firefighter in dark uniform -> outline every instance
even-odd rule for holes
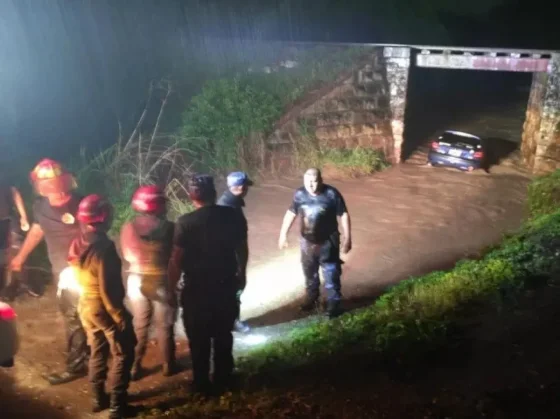
[[[193,390],[205,394],[224,391],[230,386],[234,365],[232,352],[233,346],[232,330],[239,311],[236,295],[245,282],[248,253],[247,242],[247,223],[239,212],[229,207],[216,205],[216,192],[212,176],[196,175],[188,180],[187,190],[196,210],[180,217],[176,223],[175,229],[174,246],[169,268],[169,275],[172,283],[176,283],[182,273],[185,277],[180,299],[183,312],[183,320],[191,351],[193,375]],[[213,381],[210,380],[210,355],[213,348],[214,367]]]
[[[31,173],[31,179],[36,191],[40,196],[34,204],[33,209],[34,222],[31,227],[19,252],[11,261],[11,269],[20,273],[22,265],[29,255],[44,238],[47,244],[48,256],[54,279],[58,282],[60,273],[67,265],[67,258],[70,244],[79,231],[75,216],[81,197],[72,190],[77,186],[74,177],[57,162],[50,159],[44,159],[39,162]],[[51,374],[46,377],[50,384],[55,385],[65,383],[87,375],[87,360],[89,353],[86,337],[78,315],[77,308],[79,297],[74,290],[66,289],[59,289],[58,297],[59,307],[65,320],[67,343],[66,348],[67,352],[66,369],[62,374]]]
[[[13,239],[14,233],[21,229],[21,231],[29,231],[29,225],[26,210],[20,192],[14,187],[9,185],[0,178],[0,293],[2,293],[2,297],[8,300],[12,300],[16,293],[15,288],[21,285],[18,281],[14,281],[10,280],[9,261],[12,255],[11,250],[15,244]],[[14,225],[13,208],[16,207],[19,217],[19,228]]]
[[[125,224],[121,230],[120,239],[122,255],[128,266],[127,295],[131,306],[134,328],[137,340],[132,376],[133,381],[141,378],[144,372],[141,365],[146,349],[150,324],[154,321],[159,348],[163,359],[163,376],[170,376],[177,372],[175,357],[174,327],[176,316],[176,301],[170,301],[170,296],[176,296],[169,289],[167,273],[173,242],[174,224],[166,219],[166,197],[163,189],[155,185],[145,185],[137,189],[133,196],[131,205],[137,215],[132,221]]]
[[[249,187],[253,185],[252,181],[245,172],[231,172],[227,177],[227,189],[218,200],[217,204],[219,205],[231,207],[241,212],[244,218],[243,208],[245,205],[245,198],[249,190]],[[234,330],[240,333],[250,333],[250,327],[238,318],[235,323]],[[244,284],[238,295],[238,302],[241,303],[240,298],[246,284]]]
[[[330,319],[341,314],[341,267],[340,250],[344,254],[348,253],[352,248],[351,236],[350,219],[344,199],[338,190],[331,186],[323,183],[320,170],[313,168],[306,171],[304,175],[304,186],[296,190],[292,203],[284,217],[278,244],[280,249],[287,247],[287,235],[295,219],[299,214],[301,221],[301,261],[306,283],[306,301],[301,307],[302,311],[310,311],[316,308],[320,292],[319,266],[321,267],[327,292],[327,312]],[[341,247],[337,216],[340,217],[343,241]]]
[[[98,195],[89,195],[80,202],[76,217],[80,226],[80,234],[72,243],[68,256],[69,266],[62,276],[69,271],[76,277],[79,285],[80,295],[78,311],[87,336],[91,351],[89,363],[89,376],[93,394],[93,411],[98,412],[110,407],[109,418],[115,419],[124,417],[130,413],[127,402],[130,373],[134,358],[134,346],[136,342],[132,325],[132,317],[124,306],[125,292],[121,272],[121,262],[114,243],[108,238],[107,233],[111,220],[112,206],[103,198]],[[107,376],[109,354],[112,358],[110,398],[105,394],[105,383]]]

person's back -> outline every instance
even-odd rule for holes
[[[241,213],[231,207],[208,205],[181,217],[177,222],[179,229],[183,233],[180,239],[185,251],[182,263],[182,269],[185,275],[185,291],[186,295],[215,299],[221,292],[236,292],[238,265],[236,255],[236,248],[246,233],[246,223]]]
[[[114,323],[119,324],[124,323],[125,311],[124,302],[125,294],[121,276],[121,262],[114,243],[105,235],[91,240],[92,242],[82,254],[78,263],[79,267],[79,280],[82,290],[79,312],[86,311],[90,313],[108,313]]]
[[[122,229],[120,235],[122,251],[126,261],[129,265],[127,270],[134,273],[159,275],[166,274],[172,247],[173,230],[174,226],[172,222],[158,217],[147,215],[139,215],[132,221],[125,224]]]

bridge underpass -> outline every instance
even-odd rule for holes
[[[387,81],[390,93],[390,104],[392,116],[391,123],[393,138],[393,154],[392,159],[395,163],[403,161],[407,156],[403,154],[405,138],[405,118],[411,64],[423,68],[533,73],[520,147],[523,162],[531,172],[536,174],[550,172],[560,167],[560,53],[552,51],[441,47],[403,46],[384,46],[383,54],[386,62]]]

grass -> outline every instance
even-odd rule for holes
[[[346,314],[335,320],[320,322],[293,330],[286,339],[254,350],[238,361],[238,369],[247,377],[260,377],[265,383],[277,374],[282,375],[299,368],[310,368],[323,362],[332,365],[344,360],[351,362],[357,356],[381,356],[389,359],[421,357],[440,348],[448,348],[457,326],[469,316],[469,308],[476,307],[478,303],[491,303],[498,309],[516,296],[523,289],[539,286],[560,272],[560,207],[551,204],[560,171],[536,179],[531,183],[528,207],[535,210],[522,228],[478,260],[463,260],[450,271],[440,271],[404,281],[390,288],[371,306]],[[148,416],[165,414],[166,417],[280,417],[285,417],[279,409],[278,400],[284,400],[286,405],[294,407],[303,396],[299,391],[294,394],[265,389],[258,392],[229,394],[216,401],[207,402],[190,398],[189,403],[166,411],[154,410]],[[315,416],[311,411],[309,417]],[[538,203],[533,201],[537,197]]]
[[[191,157],[195,159],[199,167],[213,171],[225,171],[237,168],[242,168],[248,171],[263,169],[264,160],[261,156],[263,145],[256,147],[253,141],[256,133],[264,137],[269,134],[275,122],[289,106],[298,100],[306,93],[336,79],[344,71],[355,65],[356,59],[364,55],[367,49],[361,48],[336,48],[316,47],[299,53],[295,58],[298,63],[298,67],[270,72],[239,73],[228,77],[206,82],[201,92],[192,99],[183,116],[183,125],[181,129],[182,146],[190,151]]]
[[[382,151],[370,148],[361,147],[349,148],[332,148],[321,146],[318,140],[310,133],[310,129],[305,121],[300,121],[300,135],[293,144],[295,161],[295,166],[301,169],[312,167],[316,167],[321,168],[325,176],[333,178],[340,177],[346,178],[351,177],[367,176],[379,171],[383,170],[389,166]]]

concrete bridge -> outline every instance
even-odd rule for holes
[[[528,72],[533,75],[520,148],[523,160],[529,171],[536,174],[550,172],[560,167],[560,51],[409,45],[323,43],[327,47],[371,47],[369,58],[355,71],[345,74],[333,85],[314,93],[282,118],[268,142],[281,155],[282,145],[293,145],[297,139],[298,123],[304,118],[313,130],[317,140],[339,147],[363,146],[381,148],[394,164],[401,162],[405,128],[405,113],[410,67],[415,66],[428,68],[488,71]],[[290,43],[289,47],[302,48],[321,45],[316,43]],[[289,153],[284,147],[284,160]]]

